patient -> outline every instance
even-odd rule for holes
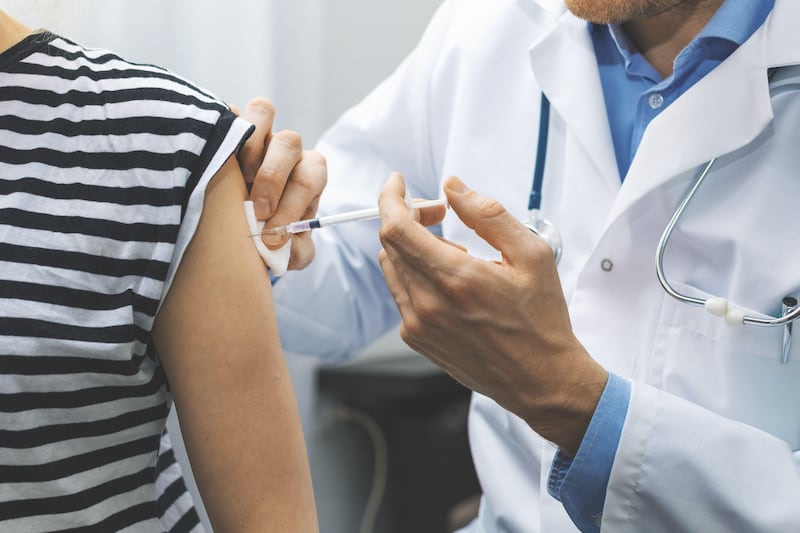
[[[156,487],[159,442],[173,401],[178,412],[190,461],[215,531],[318,531],[310,475],[295,399],[279,343],[267,270],[249,239],[242,206],[247,191],[233,155],[252,129],[217,99],[174,74],[153,66],[132,64],[107,51],[87,49],[47,32],[35,33],[0,10],[0,262],[0,337],[0,531],[70,530],[133,531],[193,530],[197,515],[170,517]]]

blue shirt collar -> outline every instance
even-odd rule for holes
[[[774,6],[774,0],[726,0],[720,7],[698,36],[697,40],[712,38],[727,40],[738,46],[744,43],[764,21]]]
[[[679,55],[676,59],[675,70],[679,70],[681,65],[695,60],[697,56],[703,53],[702,43],[712,40],[717,40],[729,43],[732,50],[744,43],[764,21],[774,5],[774,0],[725,0],[707,24],[689,45]],[[625,67],[628,72],[658,78],[657,74],[643,59],[630,41],[620,25],[608,25],[609,32],[616,46],[624,61]],[[600,28],[592,28],[593,31]]]

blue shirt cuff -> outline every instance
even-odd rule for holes
[[[566,511],[577,527],[583,532],[599,532],[606,492],[614,459],[627,413],[631,391],[631,382],[610,373],[608,381],[576,455],[574,459],[558,451],[552,466],[548,482],[548,492],[563,504]]]

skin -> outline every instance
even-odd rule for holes
[[[256,129],[239,151],[238,158],[244,179],[250,191],[249,199],[253,201],[258,220],[267,220],[266,228],[279,227],[293,221],[315,217],[320,197],[327,182],[327,169],[324,157],[318,152],[303,149],[301,137],[297,132],[286,130],[271,132],[275,116],[275,108],[270,100],[261,97],[250,100],[239,115],[255,125]],[[292,243],[289,270],[298,270],[306,267],[313,260],[315,249],[310,232],[285,236],[262,235],[262,240],[271,249],[279,248],[291,237]]]
[[[257,219],[269,221],[265,227],[279,227],[293,221],[315,217],[320,196],[327,182],[327,169],[324,157],[317,152],[303,149],[301,137],[298,133],[290,130],[272,131],[275,115],[275,106],[267,98],[257,97],[248,102],[241,111],[231,106],[240,116],[257,126],[255,130],[242,146],[237,156],[244,179],[250,191],[249,199],[253,201]],[[280,248],[288,238],[293,239],[288,269],[299,270],[309,265],[315,254],[315,247],[310,233],[302,233],[289,236],[271,236],[265,235],[261,238],[270,249]],[[34,31],[0,9],[0,51],[9,48]]]
[[[250,241],[241,203],[247,198],[245,180],[235,158],[231,157],[208,185],[200,222],[154,323],[152,335],[169,382],[192,467],[215,532],[318,532],[310,471],[295,396],[278,337],[271,287],[265,266]],[[266,145],[275,147],[267,155],[264,166],[285,181],[305,172],[296,170],[304,158],[297,135],[289,132],[274,134],[270,143],[262,133],[260,154],[245,156],[263,158]],[[0,10],[0,53],[30,34],[31,30]],[[269,131],[274,112],[268,102],[259,98],[242,113],[254,117],[261,132]]]
[[[403,340],[471,389],[487,396],[526,421],[533,429],[571,455],[577,452],[609,375],[587,352],[573,333],[551,249],[495,201],[472,192],[458,178],[450,177],[443,188],[454,213],[469,227],[503,254],[500,262],[485,261],[470,256],[448,242],[437,239],[414,221],[405,206],[403,177],[393,173],[380,196],[382,249],[379,258],[385,278],[402,316],[401,336]],[[620,23],[642,53],[664,75],[670,74],[675,57],[708,21],[723,0],[568,0],[568,6],[579,15],[593,21]]]
[[[502,253],[501,262],[486,261],[468,255],[463,248],[434,236],[413,219],[403,199],[405,188],[402,177],[395,173],[388,180],[379,200],[382,222],[380,237],[384,247],[378,258],[387,283],[401,313],[401,337],[411,347],[426,356],[467,387],[490,397],[525,420],[541,434],[572,454],[576,451],[607,379],[607,372],[592,360],[572,332],[551,249],[495,201],[469,190],[456,178],[449,178],[444,189],[451,208],[465,224]]]
[[[420,225],[411,219],[403,201],[401,177],[391,176],[381,196],[382,221],[380,261],[388,284],[402,315],[401,336],[406,342],[470,388],[492,398],[527,421],[532,428],[570,453],[576,453],[608,377],[606,372],[587,353],[573,335],[551,251],[514,220],[499,204],[465,190],[458,180],[450,179],[444,187],[454,211],[476,232],[504,253],[502,263],[485,263],[468,256],[455,244],[433,238],[422,226],[436,223],[443,213],[423,213]],[[566,0],[568,8],[580,17],[596,22],[620,24],[634,45],[664,78],[671,73],[676,55],[699,33],[724,0]],[[320,192],[313,188],[291,192],[305,196],[292,201],[294,205],[310,205]]]
[[[230,238],[237,235],[246,236],[248,231],[241,204],[246,197],[244,181],[236,161],[232,158],[210,183],[198,229],[187,250],[171,289],[157,316],[153,336],[168,377],[192,467],[215,531],[318,532],[309,465],[294,394],[278,336],[272,293],[265,266],[248,238]]]
[[[0,52],[3,52],[30,34],[32,30],[20,22],[0,10]]]
[[[247,104],[241,115],[256,125],[256,131],[240,150],[239,161],[259,219],[268,221],[266,227],[277,227],[290,222],[315,216],[322,192],[327,182],[327,173],[324,157],[319,153],[303,149],[298,134],[290,131],[271,132],[275,111],[271,101],[257,97]],[[594,22],[622,24],[624,30],[637,48],[663,77],[671,74],[675,57],[702,28],[724,0],[566,0],[567,7],[578,16]],[[292,235],[292,253],[289,269],[302,269],[314,258],[315,249],[309,232]],[[263,236],[264,244],[273,249],[283,245],[287,237]]]
[[[621,24],[625,32],[635,46],[663,77],[669,76],[672,72],[675,57],[701,30],[724,1],[721,0],[566,0],[567,7],[577,16],[592,22],[603,24]]]

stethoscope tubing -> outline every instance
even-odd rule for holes
[[[528,207],[528,218],[524,223],[526,227],[549,244],[553,251],[556,264],[559,263],[562,253],[562,240],[558,228],[547,219],[542,216],[540,209],[549,133],[550,111],[550,101],[542,91],[540,105],[540,116],[537,154],[533,173],[533,177]]]
[[[668,241],[680,218],[699,187],[716,161],[716,157],[707,162],[691,188],[675,211],[660,238],[657,246],[655,258],[656,273],[659,281],[663,288],[669,295],[682,302],[693,305],[701,306],[705,306],[706,300],[685,295],[680,293],[672,287],[666,276],[664,269],[664,257],[666,248]]]
[[[525,223],[533,232],[542,237],[553,247],[557,264],[561,254],[561,241],[560,234],[555,226],[541,216],[540,207],[547,149],[550,117],[550,101],[542,91],[541,98],[540,117],[537,156],[533,174],[533,181],[529,201],[529,220]],[[679,221],[701,185],[709,174],[718,158],[713,158],[704,165],[694,183],[682,200],[665,228],[657,245],[655,263],[657,278],[663,289],[672,297],[683,303],[708,308],[710,299],[697,298],[680,293],[671,285],[665,273],[664,262],[665,252],[670,238]],[[800,306],[793,306],[779,317],[764,318],[748,315],[741,315],[741,323],[763,327],[786,326],[800,318]],[[776,69],[770,69],[767,77],[771,79]],[[714,296],[715,300],[724,301],[726,307],[728,301]],[[740,321],[737,314],[736,322]]]
[[[709,174],[712,167],[717,159],[715,158],[707,162],[699,174],[696,180],[675,211],[658,242],[655,259],[656,273],[659,281],[664,290],[671,296],[680,301],[687,304],[705,307],[709,300],[689,296],[681,293],[674,289],[668,280],[664,268],[664,257],[669,239],[678,222],[700,186]],[[800,305],[780,317],[763,318],[746,315],[742,317],[742,323],[756,326],[771,327],[787,325],[800,318]]]
[[[665,291],[674,298],[684,303],[697,306],[706,307],[709,301],[708,299],[695,298],[678,292],[669,282],[666,276],[664,268],[664,255],[670,237],[678,222],[697,191],[710,172],[717,159],[713,158],[704,165],[694,183],[673,214],[658,243],[655,260],[656,271],[659,282]],[[766,327],[787,326],[796,320],[800,318],[800,306],[794,305],[779,317],[764,318],[745,315],[740,319],[743,324]],[[772,80],[777,68],[768,70],[768,80]]]

